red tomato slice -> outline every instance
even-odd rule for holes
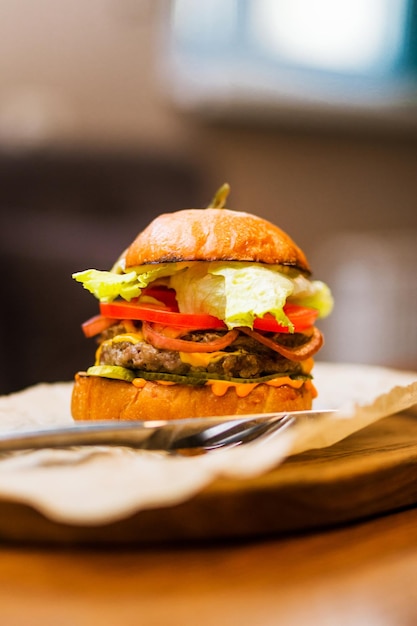
[[[176,298],[176,294],[175,290],[171,288],[166,287],[162,286],[156,287],[148,287],[142,290],[143,295],[152,297],[161,302],[166,306],[174,310],[178,311],[178,306]]]
[[[163,308],[156,305],[144,304],[139,305],[134,302],[117,301],[109,303],[100,303],[101,315],[107,318],[139,320],[182,328],[195,329],[226,328],[224,322],[213,316],[206,314],[188,314],[180,313],[169,308]],[[313,326],[318,315],[318,311],[314,309],[295,305],[285,305],[284,311],[294,325],[295,332],[301,332]],[[270,313],[261,318],[257,318],[254,323],[254,329],[272,332],[289,332],[287,327],[281,326]]]
[[[105,317],[102,315],[96,315],[87,320],[82,324],[82,328],[84,335],[88,338],[92,337],[102,332],[114,324],[114,319]]]
[[[149,304],[143,304],[139,305],[134,302],[127,302],[118,301],[109,303],[100,303],[101,315],[115,319],[126,319],[139,320],[184,328],[197,329],[225,328],[225,324],[214,316],[197,314],[185,314],[173,311],[169,308],[164,308]]]
[[[288,304],[284,306],[284,312],[293,324],[295,332],[301,332],[313,326],[318,316],[318,310],[311,308]],[[288,332],[288,328],[279,325],[275,318],[268,312],[263,318],[257,318],[254,323],[254,329],[270,332]]]

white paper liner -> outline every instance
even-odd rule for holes
[[[118,447],[92,447],[61,450],[44,450],[6,455],[0,460],[0,498],[29,504],[53,520],[72,524],[93,525],[102,524],[124,518],[140,510],[174,505],[190,498],[218,478],[226,477],[238,480],[258,476],[276,467],[291,455],[311,449],[329,446],[372,423],[382,418],[407,409],[415,410],[417,403],[417,373],[370,366],[347,364],[315,363],[315,382],[319,395],[314,408],[331,408],[339,411],[316,420],[305,421],[266,440],[231,449],[220,450],[202,456],[182,457]],[[30,430],[39,427],[70,424],[72,420],[69,411],[72,383],[39,384],[9,396],[0,397],[0,432]]]

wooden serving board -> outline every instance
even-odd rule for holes
[[[54,523],[29,506],[9,501],[0,501],[0,539],[10,541],[45,542],[55,544],[148,544],[164,542],[218,539],[225,540],[316,530],[355,521],[409,507],[417,504],[417,416],[410,413],[398,414],[382,420],[331,447],[294,456],[273,471],[255,479],[243,480],[219,480],[187,502],[171,507],[142,511],[126,519],[103,526],[85,527]]]

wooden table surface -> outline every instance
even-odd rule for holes
[[[296,536],[247,541],[238,543],[212,543],[168,547],[101,549],[60,547],[56,548],[0,545],[0,591],[1,625],[8,626],[152,625],[167,624],[174,626],[235,625],[370,626],[417,625],[417,509],[415,508],[349,526]]]

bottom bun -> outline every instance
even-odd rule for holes
[[[148,381],[140,388],[129,382],[79,374],[76,376],[72,397],[71,409],[74,420],[160,420],[181,419],[195,417],[216,416],[306,410],[312,408],[313,387],[309,381],[296,388],[286,384],[276,387],[265,384],[258,384],[246,397],[239,397],[232,386],[223,396],[215,395],[209,386],[199,388],[180,384],[166,385]]]

